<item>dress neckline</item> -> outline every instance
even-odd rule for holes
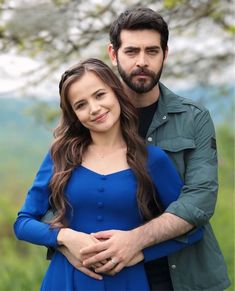
[[[122,174],[126,172],[130,172],[131,170],[131,168],[128,168],[120,170],[113,172],[112,172],[105,174],[100,173],[93,170],[85,166],[81,165],[78,167],[82,168],[82,169],[94,174],[102,177],[106,177],[108,176]]]

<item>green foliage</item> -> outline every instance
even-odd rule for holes
[[[233,130],[228,125],[224,124],[224,125],[217,127],[217,143],[219,162],[219,185],[220,185],[217,204],[215,214],[212,219],[212,223],[215,233],[220,245],[226,261],[229,272],[231,282],[232,282],[231,286],[228,290],[234,291],[234,236],[235,238],[234,229],[234,171],[234,137]]]
[[[150,0],[121,0],[113,1],[109,0],[97,1],[50,0],[44,1],[21,1],[11,0],[8,5],[0,1],[0,11],[2,18],[0,32],[0,53],[6,53],[13,51],[40,61],[41,66],[32,71],[29,80],[33,83],[39,83],[43,80],[53,80],[51,72],[58,70],[63,64],[76,63],[78,58],[82,58],[88,55],[98,57],[102,56],[103,46],[108,44],[108,33],[110,25],[120,12],[131,6],[146,6],[160,12],[169,24],[170,30],[170,36],[172,40],[184,37],[189,43],[181,46],[177,45],[175,51],[170,49],[173,53],[174,57],[170,59],[170,70],[164,70],[165,76],[182,77],[197,81],[201,79],[210,83],[212,73],[220,76],[222,70],[227,67],[234,56],[233,46],[234,34],[233,11],[230,0],[207,0],[201,1],[187,0],[164,0],[160,1]],[[197,49],[202,39],[207,40],[201,50]],[[207,46],[209,38],[214,45]],[[191,44],[195,41],[195,49]],[[31,85],[27,82],[27,88]],[[181,64],[177,63],[180,58]]]
[[[167,9],[171,9],[176,7],[177,5],[182,4],[186,2],[185,0],[164,0],[163,3],[164,7]]]
[[[14,238],[4,238],[0,243],[0,249],[3,251],[3,255],[1,255],[0,274],[0,282],[1,290],[5,291],[27,291],[38,290],[40,289],[40,285],[48,263],[45,259],[46,249],[30,245],[25,245],[25,243],[20,242],[16,242]]]

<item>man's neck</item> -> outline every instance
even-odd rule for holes
[[[136,108],[145,107],[146,107],[156,102],[158,99],[160,95],[160,91],[158,83],[151,91],[150,91],[146,93],[137,93],[124,84],[124,88],[125,92],[129,97],[130,95],[131,100]]]

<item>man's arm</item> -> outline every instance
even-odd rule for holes
[[[179,236],[186,233],[191,230],[194,226],[189,223],[183,219],[173,214],[169,213],[164,213],[158,217],[139,227],[133,230],[133,233],[136,233],[141,249],[143,249],[150,246]]]
[[[206,110],[202,111],[193,107],[192,114],[194,117],[194,136],[195,148],[191,150],[186,151],[184,159],[185,159],[186,170],[184,180],[184,185],[181,191],[179,198],[167,207],[165,212],[178,216],[194,226],[199,227],[208,223],[214,212],[217,198],[218,184],[217,169],[218,171],[217,158],[216,143],[214,127],[209,112]]]

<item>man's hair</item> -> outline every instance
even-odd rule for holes
[[[110,39],[111,45],[112,43],[114,51],[118,51],[121,45],[121,41],[120,37],[121,31],[125,29],[128,30],[138,30],[149,29],[154,30],[160,33],[161,37],[161,46],[164,53],[166,49],[168,41],[169,33],[167,24],[161,15],[149,8],[141,7],[134,7],[127,10],[120,14],[117,18],[111,25],[109,33]]]

